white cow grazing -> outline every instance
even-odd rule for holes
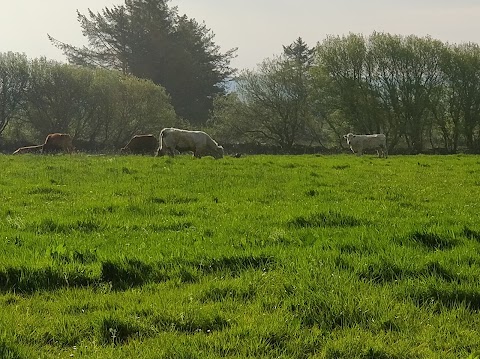
[[[347,140],[347,143],[352,151],[354,153],[358,156],[362,155],[364,150],[369,149],[377,150],[378,157],[386,157],[388,156],[386,144],[386,137],[384,134],[358,135],[349,133],[343,137]]]
[[[195,157],[200,158],[203,156],[212,156],[217,159],[222,158],[224,154],[224,150],[222,146],[220,146],[206,133],[202,131],[192,131],[173,128],[165,128],[160,132],[159,141],[160,145],[157,151],[157,156],[168,154],[173,157],[176,151],[183,152],[188,151],[192,151]]]

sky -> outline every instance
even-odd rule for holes
[[[446,43],[480,43],[480,0],[472,0],[329,0],[170,0],[169,7],[178,6],[178,12],[203,23],[215,34],[214,41],[224,52],[237,47],[236,58],[232,60],[231,66],[240,70],[255,69],[263,60],[282,54],[282,45],[289,45],[300,37],[311,47],[322,41],[329,35],[340,36],[351,33],[371,35],[374,31],[400,35],[430,36]],[[24,53],[30,58],[44,57],[66,63],[66,57],[49,42],[47,34],[67,44],[81,46],[87,43],[76,17],[76,11],[86,14],[88,9],[98,13],[104,8],[125,3],[120,0],[14,0],[1,2],[0,11],[0,52],[10,51]]]

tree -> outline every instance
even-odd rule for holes
[[[464,136],[467,148],[472,151],[476,152],[480,151],[480,49],[478,45],[471,43],[467,44],[451,46],[442,64],[442,68],[446,78],[446,95],[447,109],[443,114],[447,114],[440,123],[445,137],[451,140],[454,152],[457,148],[460,134]]]
[[[65,64],[40,59],[32,61],[30,84],[22,114],[24,120],[33,130],[33,137],[40,141],[50,132],[66,132],[72,135],[75,141],[82,141],[85,148],[114,148],[124,144],[133,134],[142,133],[158,134],[163,127],[175,125],[176,116],[165,89],[149,80],[144,80],[130,75],[126,75],[117,70],[95,69]]]
[[[41,58],[31,62],[32,74],[31,82],[28,94],[28,101],[24,110],[24,117],[38,134],[43,137],[52,132],[68,132],[76,139],[81,132],[81,123],[87,121],[93,111],[88,97],[89,89],[93,75],[91,70],[58,63]]]
[[[378,82],[374,75],[375,62],[372,56],[368,39],[356,34],[349,34],[348,36],[338,37],[331,36],[318,46],[318,65],[327,75],[330,79],[331,85],[331,95],[334,102],[331,107],[334,112],[341,108],[341,117],[345,118],[345,122],[340,125],[342,132],[377,133],[381,132],[388,133],[390,129],[386,120],[385,109],[382,103],[378,87]]]
[[[442,42],[427,37],[423,38],[412,36],[405,37],[374,33],[370,38],[371,55],[374,59],[372,71],[375,84],[384,106],[390,114],[390,118],[394,118],[411,151],[417,153],[423,151],[425,134],[430,131],[432,124],[429,120],[432,116],[430,109],[433,102],[437,102],[436,97],[442,93],[438,90],[443,86],[443,75],[440,69],[441,60],[444,49]],[[390,122],[392,127],[396,126]]]
[[[91,129],[90,138],[95,137],[97,142],[117,148],[122,145],[135,134],[153,134],[157,136],[164,127],[176,125],[176,114],[170,102],[170,98],[164,89],[149,80],[144,80],[114,72],[108,70],[108,73],[97,76],[94,85],[96,94],[100,91],[108,93],[107,101],[108,107],[104,109],[105,103],[97,106],[99,113],[97,130]],[[109,89],[104,86],[113,82],[113,87]]]
[[[362,35],[350,34],[346,37],[330,36],[317,46],[317,56],[315,65],[312,71],[315,83],[314,90],[317,98],[316,103],[322,98],[323,116],[338,140],[344,143],[343,135],[348,132],[370,133],[389,132],[385,125],[384,115],[375,89],[372,85],[369,69],[369,61],[367,40]]]
[[[374,32],[368,39],[352,34],[347,37],[329,37],[319,47],[319,56],[318,65],[324,69],[332,81],[334,94],[351,130],[366,133],[383,132],[387,134],[390,149],[403,137],[411,152],[421,152],[424,146],[425,133],[432,132],[432,104],[437,103],[442,93],[443,75],[440,69],[440,64],[444,51],[444,46],[440,41],[412,36],[404,37]]]
[[[278,145],[285,151],[289,151],[295,143],[299,141],[313,117],[309,94],[310,80],[309,70],[313,60],[313,50],[308,48],[300,37],[293,44],[284,47],[284,54],[276,58],[265,60],[256,71],[245,70],[238,78],[238,89],[239,99],[247,105],[246,112],[249,124],[249,130],[254,136]]]
[[[0,53],[0,134],[2,133],[10,120],[17,116],[24,102],[29,83],[30,77],[28,61],[25,55],[9,52],[7,53]]]
[[[252,115],[249,106],[243,101],[241,101],[237,92],[233,92],[223,96],[217,96],[214,100],[214,109],[212,112],[211,117],[207,123],[208,129],[211,134],[222,143],[235,144],[251,141],[250,134],[250,119]]]
[[[168,6],[169,0],[125,0],[125,5],[114,6],[110,9],[106,8],[100,13],[88,12],[88,16],[78,12],[77,16],[84,35],[88,40],[88,46],[77,47],[63,43],[49,36],[52,43],[63,51],[71,63],[96,67],[113,68],[146,79],[150,79],[155,83],[163,86],[170,95],[177,114],[188,120],[195,125],[204,124],[213,105],[213,99],[216,95],[225,93],[224,85],[236,71],[230,67],[230,61],[235,55],[236,48],[221,54],[219,46],[214,43],[214,34],[205,25],[178,13],[177,8]]]

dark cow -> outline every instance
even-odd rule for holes
[[[155,155],[155,153],[158,147],[158,142],[155,136],[150,134],[146,135],[137,135],[133,136],[129,142],[121,149],[121,153],[140,154],[144,155],[147,154]]]
[[[71,153],[74,151],[74,147],[72,143],[72,139],[69,134],[57,133],[52,133],[47,136],[43,145],[42,153],[46,153],[59,152],[61,151],[67,153]]]
[[[216,159],[222,158],[224,154],[224,148],[221,146],[206,133],[202,131],[191,131],[173,128],[164,128],[161,132],[159,141],[161,146],[158,148],[157,155],[163,155],[168,154],[173,157],[176,151],[183,152],[192,151],[195,157],[200,158],[203,156],[212,156]]]
[[[42,153],[43,149],[43,145],[35,145],[33,146],[27,146],[18,148],[15,152],[13,152],[14,155],[19,154],[25,154],[30,153],[37,154]]]

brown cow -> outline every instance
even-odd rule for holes
[[[72,143],[72,137],[68,134],[54,133],[47,136],[43,145],[43,153],[48,153],[62,151],[67,153],[71,153],[74,151],[74,147]]]
[[[36,145],[32,146],[27,146],[18,148],[13,154],[21,154],[32,153],[37,154],[42,153],[43,149],[43,145]]]
[[[146,135],[137,135],[133,136],[129,142],[124,146],[126,147],[121,148],[121,153],[140,154],[144,155],[149,154],[155,155],[155,153],[158,147],[158,142],[155,136],[150,134]]]

